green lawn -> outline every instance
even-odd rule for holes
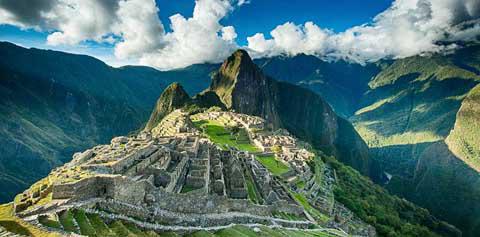
[[[89,220],[91,225],[95,230],[97,234],[97,236],[116,236],[108,227],[98,215],[99,214],[86,214]]]
[[[248,177],[246,180],[248,195],[249,199],[254,203],[258,204],[259,202],[256,191],[255,185]]]
[[[258,155],[257,157],[256,155],[256,159],[264,166],[274,175],[280,176],[281,175],[285,173],[289,170],[289,167],[287,165],[280,161],[276,159],[274,155],[262,156]]]
[[[45,226],[52,228],[54,228],[58,229],[62,228],[62,225],[57,220],[53,219],[48,216],[39,216],[38,219],[39,223],[40,223]]]
[[[83,235],[88,236],[94,236],[96,235],[96,231],[95,229],[90,223],[88,219],[83,210],[74,210],[73,213],[73,215],[80,229],[80,233]]]
[[[252,144],[251,143],[246,132],[241,128],[237,133],[233,134],[218,122],[209,120],[210,121],[206,121],[202,120],[203,121],[198,121],[194,122],[195,126],[201,130],[203,130],[210,140],[224,148],[228,146],[236,148],[243,151],[254,152],[260,152],[259,148]]]
[[[188,186],[184,185],[181,190],[180,192],[183,193],[187,193],[194,190],[197,190],[197,188],[195,188]]]
[[[215,235],[207,231],[198,231],[191,234],[187,235],[184,236],[187,237],[215,237]]]
[[[136,237],[136,235],[131,232],[119,221],[114,221],[116,222],[112,222],[109,227],[117,236],[122,237]]]
[[[304,209],[316,220],[320,222],[323,222],[328,221],[328,217],[310,205],[307,198],[303,195],[299,193],[292,193],[291,191],[291,194],[298,203],[303,206]]]
[[[77,232],[77,229],[74,223],[74,218],[72,213],[70,210],[66,210],[59,214],[59,220],[62,225],[64,230],[68,232]]]

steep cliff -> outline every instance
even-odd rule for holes
[[[312,144],[317,148],[337,156],[340,160],[368,175],[368,148],[354,129],[348,122],[337,116],[331,108],[321,97],[307,89],[284,82],[277,81],[265,75],[252,61],[247,52],[238,50],[224,62],[219,70],[213,77],[209,90],[216,93],[228,109],[232,109],[238,112],[263,117],[272,123],[274,127],[278,128],[282,127]]]
[[[168,86],[163,92],[157,101],[156,105],[145,127],[145,130],[150,130],[160,123],[160,122],[165,116],[173,111],[173,110],[184,107],[186,105],[191,102],[191,98],[186,92],[180,84],[175,82]]]
[[[480,84],[473,89],[469,93],[463,101],[461,106],[457,114],[455,124],[453,129],[450,133],[446,140],[446,142],[450,150],[458,157],[478,172],[480,172]]]

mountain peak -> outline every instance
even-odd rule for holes
[[[147,124],[145,128],[147,131],[152,129],[168,114],[174,110],[180,108],[184,106],[192,100],[180,83],[174,82],[167,87],[162,93],[157,101],[156,105]]]
[[[235,80],[238,75],[242,72],[256,70],[258,70],[257,67],[252,60],[249,55],[245,50],[240,49],[238,50],[237,50],[230,56],[225,60],[220,69],[219,72],[222,76],[230,80]]]
[[[229,108],[236,107],[232,105],[235,103],[232,99],[232,94],[238,91],[242,91],[246,88],[251,88],[250,92],[255,91],[260,88],[260,86],[266,79],[261,71],[252,60],[249,55],[245,50],[240,49],[236,51],[224,61],[222,65],[213,78],[209,89],[217,94],[223,103]],[[252,94],[251,99],[256,98]]]

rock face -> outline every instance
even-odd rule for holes
[[[478,172],[462,161],[462,157],[457,157],[443,141],[430,145],[420,156],[413,181],[414,185],[409,193],[405,195],[408,199],[430,210],[436,216],[449,222],[459,228],[462,232],[462,236],[477,236],[480,232],[480,224],[479,220],[480,212],[480,177]]]
[[[450,133],[446,140],[446,142],[450,150],[458,157],[478,172],[480,172],[480,85],[472,89],[464,100],[457,114],[455,124],[453,129]]]
[[[152,129],[157,126],[164,117],[176,109],[181,108],[192,101],[190,97],[180,84],[175,82],[168,86],[163,92],[157,102],[155,107],[145,128],[148,131]]]
[[[232,109],[238,112],[262,117],[269,121],[276,128],[284,127],[297,136],[311,143],[316,147],[335,155],[342,161],[365,174],[368,174],[368,148],[349,123],[336,115],[331,108],[321,97],[306,89],[288,83],[280,82],[266,76],[262,72],[252,61],[247,52],[238,50],[224,62],[219,70],[213,77],[209,90],[215,92],[228,109]]]

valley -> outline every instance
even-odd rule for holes
[[[159,98],[144,129],[128,136],[114,137],[108,145],[99,145],[74,155],[71,161],[51,171],[49,175],[34,184],[16,197],[8,218],[27,230],[39,230],[49,234],[72,232],[89,236],[134,233],[138,235],[154,236],[158,234],[199,234],[214,235],[238,231],[256,236],[277,229],[282,233],[318,236],[346,236],[350,234],[362,236],[387,236],[411,233],[424,236],[460,236],[460,230],[437,219],[426,210],[390,194],[360,174],[368,174],[370,167],[365,144],[346,120],[336,116],[332,109],[318,96],[304,89],[266,77],[253,63],[245,51],[237,51],[223,63],[208,89],[191,98],[179,83],[170,84]],[[294,102],[298,113],[312,113],[311,121],[303,121],[284,110]],[[315,109],[305,107],[295,96],[318,105]],[[287,100],[283,91],[292,91],[298,95],[289,97],[289,104],[281,103]],[[252,82],[258,84],[257,91],[248,89]],[[338,159],[359,170],[359,172],[343,164]]]

